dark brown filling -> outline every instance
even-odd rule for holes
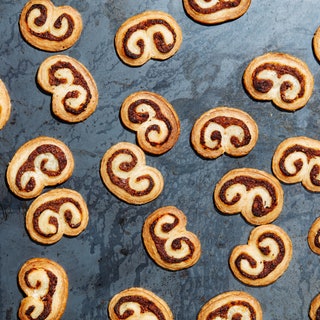
[[[211,14],[225,9],[229,9],[237,7],[241,2],[241,0],[237,0],[229,1],[220,0],[212,6],[208,8],[203,8],[196,3],[196,0],[188,0],[188,2],[191,8],[198,13],[205,14]],[[205,0],[206,2],[210,2],[212,0]]]
[[[34,31],[30,28],[28,29],[31,34],[42,39],[59,42],[63,41],[71,36],[74,29],[74,22],[73,18],[69,15],[65,13],[62,13],[56,20],[53,25],[56,29],[60,29],[62,25],[62,20],[65,19],[68,21],[68,28],[65,34],[59,37],[52,34],[48,31],[40,33]],[[40,27],[44,25],[46,23],[47,19],[47,9],[44,5],[40,4],[33,4],[29,9],[26,14],[25,20],[27,24],[28,22],[28,18],[31,12],[36,9],[40,10],[40,15],[34,20],[34,24]]]
[[[314,245],[318,248],[320,248],[320,231],[319,228],[315,236],[314,241]]]
[[[139,30],[146,30],[151,27],[155,25],[162,25],[166,27],[172,34],[174,39],[173,43],[169,44],[166,43],[164,38],[161,32],[155,32],[153,35],[153,40],[156,47],[159,52],[165,54],[171,51],[174,46],[176,42],[176,35],[175,30],[171,27],[169,23],[162,19],[148,19],[137,24],[129,28],[126,33],[123,40],[123,46],[126,56],[133,59],[137,59],[143,55],[145,46],[144,42],[141,38],[137,42],[137,44],[140,49],[140,53],[136,54],[130,51],[128,47],[128,41],[132,34]]]
[[[228,205],[233,205],[241,199],[241,195],[238,193],[228,202],[227,197],[228,188],[236,184],[241,184],[245,186],[247,191],[257,187],[262,187],[267,190],[271,198],[271,205],[265,208],[264,202],[261,196],[257,195],[255,197],[252,206],[252,211],[253,215],[257,217],[261,217],[266,215],[273,210],[278,205],[278,201],[276,191],[274,187],[271,183],[266,180],[262,179],[257,179],[247,176],[238,176],[233,179],[226,181],[220,189],[219,196],[222,202]]]
[[[204,149],[217,150],[221,148],[221,144],[222,136],[220,132],[216,130],[211,133],[210,138],[213,141],[217,141],[217,145],[213,148],[207,147],[205,140],[205,132],[207,128],[211,123],[215,123],[225,128],[234,125],[242,128],[244,135],[243,139],[241,141],[238,137],[234,136],[231,137],[230,141],[234,147],[239,148],[245,146],[249,144],[251,140],[251,136],[250,131],[246,124],[241,120],[231,117],[222,116],[218,116],[207,121],[201,130],[200,137],[200,143]]]

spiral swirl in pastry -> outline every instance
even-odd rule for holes
[[[0,129],[2,129],[10,118],[11,108],[11,100],[9,94],[3,81],[0,78]]]
[[[169,307],[166,302],[152,292],[142,288],[130,288],[125,290],[124,290],[117,294],[110,300],[108,308],[109,314],[111,320],[130,319],[171,320],[173,320],[173,315]]]
[[[68,280],[67,275],[63,268],[60,265],[53,261],[45,258],[34,258],[27,261],[21,268],[18,275],[19,284],[26,296],[21,302],[19,310],[19,318],[22,320],[28,320],[32,319],[37,320],[59,320],[64,313],[68,297]]]
[[[141,91],[132,94],[126,98],[121,107],[121,119],[125,126],[132,130],[137,132],[137,138],[139,146],[145,151],[157,155],[162,154],[170,150],[174,145],[178,139],[180,134],[180,121],[172,105],[163,97],[155,93],[145,91]]]
[[[313,223],[310,228],[308,234],[308,243],[311,250],[315,253],[319,255],[320,255],[320,217],[318,217]]]
[[[98,103],[98,90],[95,82],[89,71],[77,60],[65,55],[56,55],[48,58],[42,62],[38,71],[37,80],[40,86],[46,91],[52,94],[52,112],[59,118],[68,122],[79,122],[88,118],[95,110]]]
[[[243,283],[254,286],[263,286],[271,284],[279,278],[286,270],[292,258],[292,245],[291,240],[284,230],[277,226],[269,224],[256,227],[251,233],[247,245],[240,245],[234,248],[230,256],[229,261],[230,267],[234,275]]]
[[[182,40],[182,32],[180,27],[173,17],[165,12],[157,11],[147,11],[130,18],[121,25],[116,34],[115,39],[115,44],[116,50],[121,60],[125,63],[132,66],[140,66],[147,62],[149,59],[163,60],[168,59],[176,53],[180,47]]]
[[[253,320],[263,320],[262,309],[257,299],[245,292],[241,291],[229,291],[221,294],[211,299],[203,306],[198,315],[197,320],[230,320],[234,319]]]
[[[243,82],[247,91],[254,99],[261,100],[268,100],[273,101],[274,104],[280,108],[289,111],[294,111],[305,106],[312,94],[314,85],[314,78],[306,63],[295,57],[284,53],[267,53],[252,60],[246,69],[243,76]]]
[[[291,137],[281,142],[274,153],[272,163],[272,168],[275,175],[278,179],[286,183],[291,184],[301,182],[304,187],[310,191],[316,192],[320,192],[320,141],[300,136],[302,137]]]
[[[145,221],[142,234],[146,249],[153,260],[162,267],[171,270],[178,270],[188,268],[194,265],[199,260],[201,253],[201,245],[199,240],[196,235],[186,230],[187,219],[183,212],[172,206],[169,206],[160,208],[151,214]]]
[[[42,136],[31,140],[26,143],[18,149],[8,166],[6,175],[9,187],[13,193],[22,198],[30,199],[39,195],[42,191],[44,187],[56,185],[62,183],[68,179],[72,174],[74,166],[74,162],[72,154],[68,147],[62,142],[56,139],[49,137]]]
[[[229,171],[217,184],[214,191],[214,200],[215,204],[220,211],[226,214],[232,214],[241,213],[248,222],[255,225],[267,224],[275,220],[281,213],[283,205],[283,190],[279,181],[269,174],[263,171],[250,168],[242,168]]]
[[[158,197],[162,190],[164,185],[162,174],[156,169],[146,165],[145,153],[137,146],[131,143],[124,142],[120,142],[109,149],[102,158],[100,170],[101,176],[104,183],[109,190],[111,192],[119,198],[130,204],[143,204],[151,201]]]
[[[318,294],[311,302],[309,312],[309,316],[311,320],[316,320],[320,319],[320,294]]]
[[[255,122],[249,114],[241,110],[227,107],[217,107],[206,112],[195,122],[191,134],[191,142],[193,147],[198,154],[205,158],[213,159],[218,157],[225,153],[234,156],[243,156],[249,153],[255,146],[258,138],[258,128]]]
[[[39,49],[52,52],[61,51],[70,48],[79,38],[83,29],[81,14],[76,10],[69,6],[65,6],[55,7],[50,0],[32,0],[27,2],[21,13],[19,22],[21,33],[25,40],[33,46]]]
[[[201,23],[208,24],[216,24],[221,23],[227,21],[236,19],[243,15],[248,9],[251,3],[251,0],[183,0],[185,10],[192,19]]]

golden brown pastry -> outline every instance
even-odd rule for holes
[[[142,235],[145,247],[150,256],[157,264],[166,269],[173,270],[179,270],[191,267],[199,260],[201,253],[201,245],[197,236],[189,231],[186,230],[187,218],[182,211],[173,206],[166,206],[158,209],[148,216],[144,223]]]
[[[164,183],[162,175],[157,169],[147,166],[144,152],[137,146],[131,143],[125,142],[120,142],[109,149],[103,156],[101,163],[100,171],[102,179],[109,191],[124,201],[131,204],[143,204],[151,201],[158,197],[162,191]]]
[[[36,241],[43,244],[51,244],[60,240],[63,235],[70,236],[77,236],[87,227],[89,216],[88,208],[82,196],[76,191],[68,189],[54,189],[37,197],[30,206],[26,214],[26,228],[31,238]]]
[[[60,265],[53,261],[45,258],[34,258],[27,261],[21,268],[18,275],[19,284],[26,296],[21,302],[19,310],[19,319],[24,320],[36,319],[49,320],[59,320],[64,313],[68,297],[68,280],[66,272]]]
[[[283,205],[283,190],[279,181],[270,174],[263,171],[250,168],[241,168],[232,170],[225,174],[217,184],[214,191],[214,200],[215,204],[220,211],[226,214],[232,214],[241,213],[246,220],[248,222],[254,225],[260,225],[269,223],[275,220],[281,213]]]
[[[184,7],[188,15],[194,20],[204,24],[209,24],[211,25],[221,23],[227,21],[236,19],[243,15],[248,9],[252,0],[183,0]]]
[[[242,282],[248,285],[255,286],[265,286],[274,282],[285,272],[288,267],[292,257],[292,245],[291,240],[285,231],[276,225],[269,224],[265,225],[259,226],[252,230],[247,244],[237,246],[233,249],[229,259],[229,265],[235,277]]]
[[[312,41],[313,49],[314,53],[317,59],[320,60],[320,27],[318,27],[313,37],[313,43]]]
[[[9,94],[3,81],[0,78],[0,129],[2,129],[5,125],[9,119],[11,111],[11,100]]]
[[[261,100],[267,100],[271,101],[280,108],[289,111],[294,111],[305,106],[312,94],[314,85],[314,78],[306,63],[296,57],[283,53],[267,53],[252,60],[244,72],[243,79],[244,86],[247,91],[254,99]]]
[[[42,62],[38,71],[37,80],[40,86],[46,91],[52,94],[52,110],[55,115],[62,120],[73,123],[82,121],[88,118],[95,110],[98,103],[98,90],[95,82],[92,76],[85,66],[75,59],[65,55],[55,55],[48,58]]]
[[[286,139],[279,144],[273,156],[272,163],[272,168],[275,175],[278,179],[286,183],[291,184],[301,182],[304,187],[310,191],[316,192],[320,192],[320,168],[319,170],[320,162],[320,141],[301,136],[299,137],[293,137]]]
[[[74,167],[74,162],[72,154],[68,147],[62,141],[49,137],[42,136],[29,141],[19,148],[16,152],[8,166],[6,175],[8,184],[12,192],[21,198],[30,199],[39,195],[45,186],[53,186],[65,182],[72,174]]]
[[[27,2],[21,13],[19,22],[20,26],[20,30],[22,35],[28,43],[37,48],[43,50],[53,52],[65,50],[71,47],[79,38],[83,29],[81,14],[76,10],[69,6],[65,6],[55,7],[53,3],[49,0],[32,0]]]
[[[308,243],[311,250],[315,253],[319,255],[320,255],[320,217],[318,217],[313,223],[310,228],[308,234]]]
[[[131,66],[140,66],[147,62],[149,59],[163,60],[167,59],[174,55],[178,50],[182,42],[182,32],[180,27],[173,17],[165,12],[157,11],[147,11],[130,18],[123,23],[118,30],[115,37],[115,47],[120,59],[125,63]]]
[[[154,293],[143,288],[134,287],[124,290],[117,294],[110,300],[108,308],[110,320],[131,319],[170,320],[174,320],[173,315],[169,307],[165,301],[156,295]]]
[[[310,319],[313,320],[318,320],[320,315],[320,294],[318,294],[312,301],[310,305],[309,314]]]
[[[144,91],[140,91],[132,94],[126,98],[122,105],[120,114],[123,124],[130,129],[137,132],[137,140],[140,147],[146,152],[158,155],[162,154],[170,150],[174,146],[178,139],[180,134],[180,121],[172,105],[164,98],[156,93]]]
[[[198,315],[197,320],[201,320],[228,319],[247,319],[262,320],[263,318],[262,309],[259,301],[249,294],[245,292],[241,291],[230,291],[221,294],[211,299],[203,306]]]
[[[225,153],[237,157],[246,155],[253,149],[256,144],[258,137],[258,126],[251,116],[242,110],[221,106],[210,110],[201,115],[201,116],[194,124],[191,134],[191,142],[193,147],[198,154],[205,158],[213,159],[218,157]]]

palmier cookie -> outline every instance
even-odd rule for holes
[[[53,3],[49,0],[32,0],[27,2],[21,13],[19,22],[21,33],[25,40],[33,46],[39,49],[47,51],[54,52],[65,50],[71,47],[79,38],[83,29],[81,14],[76,10],[69,6],[65,6],[55,7]]]
[[[173,270],[179,270],[191,267],[199,260],[201,253],[201,245],[199,240],[195,234],[186,230],[187,218],[183,212],[173,206],[166,206],[158,209],[151,214],[145,221],[142,234],[145,247],[150,256],[157,264],[166,269]]]
[[[309,312],[309,316],[311,320],[317,320],[319,319],[320,311],[320,294],[318,294],[311,302]]]
[[[320,60],[320,26],[319,26],[316,31],[313,37],[313,43],[312,41],[313,49],[314,53],[317,59]]]
[[[64,121],[73,123],[82,121],[88,118],[95,110],[98,103],[98,90],[95,82],[92,76],[85,66],[75,59],[65,55],[55,55],[48,58],[42,62],[38,71],[37,80],[40,86],[46,91],[52,94],[52,111],[57,117]]]
[[[156,295],[154,293],[143,288],[133,287],[122,291],[114,296],[110,301],[108,307],[109,316],[111,320],[130,319],[140,319],[165,320],[174,320],[173,315],[169,307],[165,301]]]
[[[269,223],[275,220],[281,213],[283,205],[283,190],[279,181],[270,174],[260,170],[249,168],[241,168],[232,170],[225,174],[216,185],[214,192],[214,201],[216,206],[222,213],[231,214],[241,213],[247,222],[254,225],[260,225]]]
[[[126,98],[122,105],[120,114],[123,124],[130,129],[137,132],[137,140],[140,147],[146,152],[158,155],[162,154],[170,150],[174,146],[178,139],[180,134],[180,121],[172,105],[163,97],[155,93],[145,91],[141,91],[132,94]]]
[[[279,108],[289,111],[294,111],[305,106],[312,94],[314,85],[314,78],[308,67],[304,62],[297,58],[288,54],[280,53],[267,53],[252,60],[244,72],[243,79],[244,86],[247,91],[254,99],[261,100],[267,100],[272,101]]]
[[[222,319],[246,319],[263,320],[262,308],[258,300],[249,294],[245,292],[241,291],[230,291],[221,294],[211,299],[203,306],[198,315],[197,320]]]
[[[134,144],[126,142],[120,142],[109,149],[104,155],[101,162],[100,172],[103,181],[109,191],[125,202],[132,204],[143,204],[151,201],[158,197],[162,191],[164,183],[162,174],[156,169],[146,165],[145,153],[139,147]]]
[[[173,17],[165,12],[157,11],[147,11],[130,18],[121,25],[116,34],[115,39],[115,47],[120,59],[125,63],[131,66],[140,66],[147,62],[149,59],[163,60],[168,59],[176,53],[180,47],[182,42],[182,32],[180,27]]]
[[[304,187],[310,191],[316,192],[320,192],[320,168],[319,170],[320,162],[320,141],[301,136],[299,137],[293,137],[286,139],[280,143],[274,153],[272,161],[272,168],[275,175],[278,179],[286,183],[291,184],[301,182]]]
[[[292,257],[292,245],[291,240],[285,231],[276,225],[269,224],[265,225],[259,226],[252,230],[248,242],[249,244],[236,246],[232,251],[229,260],[230,267],[235,277],[242,282],[248,285],[255,286],[263,286],[268,285],[274,282],[285,272],[288,267]]]
[[[213,159],[218,157],[225,153],[237,157],[246,155],[253,149],[256,144],[258,137],[258,126],[251,116],[242,110],[226,107],[218,107],[205,112],[194,124],[191,134],[191,143],[196,152],[201,156],[205,158]]]
[[[11,111],[11,100],[9,94],[3,81],[0,78],[0,129],[2,129],[5,125],[9,119]]]
[[[45,258],[34,258],[27,261],[21,268],[18,275],[19,284],[26,296],[21,302],[19,310],[19,318],[22,320],[38,319],[53,320],[57,320],[61,318],[65,310],[68,297],[68,280],[66,272],[60,265],[53,261]]]
[[[308,235],[308,243],[311,250],[315,253],[319,255],[320,255],[320,217],[318,217],[312,224],[309,230]]]
[[[229,1],[221,0],[183,0],[184,7],[188,15],[194,20],[204,24],[212,24],[210,25],[221,23],[227,21],[236,19],[243,15],[248,9],[252,0],[233,0]]]
[[[18,149],[8,166],[6,175],[8,184],[13,193],[22,198],[29,199],[38,196],[46,186],[51,186],[63,183],[71,176],[74,168],[74,162],[72,154],[68,147],[62,142],[56,139],[49,137],[42,136],[31,140],[26,143]]]
[[[26,214],[26,228],[31,238],[36,241],[43,244],[51,244],[60,240],[63,235],[70,236],[77,236],[87,227],[89,216],[88,208],[84,199],[78,192],[68,189],[54,189],[37,197],[30,206]]]

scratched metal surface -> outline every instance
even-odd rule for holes
[[[319,258],[309,250],[306,239],[308,231],[315,218],[319,216],[320,195],[307,192],[301,185],[284,185],[285,199],[283,211],[275,223],[286,230],[293,242],[293,258],[289,267],[282,277],[268,287],[255,288],[244,285],[233,277],[227,264],[230,252],[235,245],[245,243],[252,228],[239,215],[226,217],[215,210],[212,197],[215,184],[228,170],[239,167],[251,167],[271,172],[271,158],[275,148],[284,138],[296,135],[305,135],[315,139],[320,138],[319,64],[314,57],[311,44],[313,34],[320,23],[320,2],[316,0],[253,1],[248,12],[237,20],[215,26],[204,26],[193,21],[184,13],[182,1],[120,0],[89,0],[71,1],[55,0],[55,5],[69,4],[79,10],[83,17],[84,27],[80,40],[65,53],[77,59],[87,66],[96,80],[100,95],[99,105],[95,113],[82,124],[65,124],[53,117],[50,110],[50,96],[38,89],[35,79],[37,70],[42,61],[52,54],[35,49],[22,40],[18,26],[19,15],[25,0],[0,0],[0,77],[6,84],[12,99],[12,115],[0,136],[0,319],[17,319],[17,311],[23,295],[17,284],[17,273],[23,262],[34,257],[46,257],[60,263],[68,273],[70,286],[68,303],[63,319],[108,319],[107,310],[108,301],[115,293],[132,286],[141,286],[154,292],[169,303],[176,320],[193,320],[204,303],[216,295],[228,290],[243,290],[255,296],[261,303],[265,319],[307,319],[310,302],[320,290],[320,277]],[[86,200],[91,214],[88,228],[77,238],[64,238],[54,245],[44,246],[31,241],[24,227],[24,215],[32,200],[21,200],[9,193],[5,180],[5,171],[8,163],[19,146],[30,139],[40,135],[47,135],[63,140],[72,150],[75,160],[75,170],[72,176],[63,186],[77,190]],[[165,188],[159,198],[146,205],[134,206],[123,203],[107,191],[99,176],[100,159],[112,144],[122,141],[135,142],[135,136],[121,125],[119,118],[119,106],[129,94],[139,90],[149,90],[159,93],[172,103],[181,121],[181,135],[175,147],[165,155],[155,157],[147,156],[147,163],[161,170],[165,180]],[[243,71],[252,58],[269,51],[280,51],[295,55],[307,63],[315,78],[315,91],[306,107],[294,113],[283,112],[268,102],[255,102],[246,95],[241,82]],[[181,26],[184,39],[179,52],[168,61],[150,61],[142,67],[132,68],[121,63],[116,55],[113,44],[115,32],[122,22],[131,16],[149,9],[162,10],[171,14]],[[194,121],[205,111],[221,104],[246,110],[256,120],[260,131],[258,143],[249,155],[239,159],[223,156],[215,160],[206,161],[197,156],[190,145],[189,138]],[[184,271],[172,272],[159,268],[148,256],[141,241],[141,229],[145,218],[156,209],[166,205],[175,205],[188,216],[188,229],[197,234],[202,244],[203,251],[199,262],[193,267]]]

